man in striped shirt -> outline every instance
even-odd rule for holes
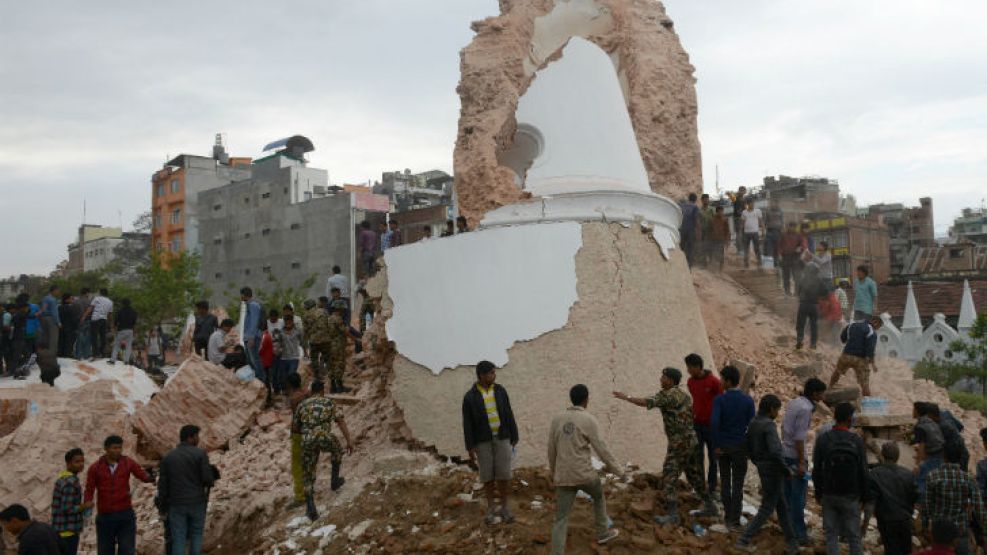
[[[488,506],[488,512],[485,520],[486,524],[494,524],[499,517],[505,524],[515,521],[508,507],[513,449],[518,441],[518,431],[506,390],[496,382],[496,371],[492,362],[482,361],[476,365],[477,382],[464,396],[462,411],[465,446],[472,462],[478,465],[480,480],[484,485]],[[495,489],[499,494],[502,506],[498,512],[495,503]]]

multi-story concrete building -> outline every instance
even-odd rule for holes
[[[374,204],[363,198],[371,193],[350,193],[328,185],[328,171],[309,167],[300,152],[291,150],[299,141],[272,143],[274,148],[284,147],[271,155],[254,161],[251,178],[201,192],[198,198],[199,227],[202,258],[201,277],[211,292],[213,302],[225,304],[243,285],[262,290],[279,286],[297,288],[314,275],[317,279],[305,293],[312,298],[325,294],[325,282],[333,265],[340,265],[344,274],[353,277],[356,226],[367,216],[365,208]],[[386,198],[376,197],[376,206],[387,208]],[[309,141],[304,152],[313,150]],[[383,210],[375,220],[383,221]]]
[[[887,227],[881,222],[835,214],[811,214],[806,217],[809,224],[809,233],[817,245],[822,241],[826,241],[832,249],[834,280],[849,279],[853,276],[857,266],[864,265],[869,267],[871,277],[879,283],[886,283],[890,276],[890,260],[889,237]]]
[[[987,244],[978,244],[968,241],[960,243],[954,243],[941,246],[934,245],[915,249],[907,262],[902,277],[913,280],[959,279],[963,278],[976,279],[987,279]]]
[[[918,249],[936,246],[934,229],[933,202],[929,197],[919,198],[920,206],[914,207],[906,207],[900,203],[871,205],[862,211],[860,215],[874,221],[883,222],[887,227],[890,239],[891,276],[898,276],[905,273],[910,259]]]
[[[837,180],[814,176],[797,178],[782,175],[777,177],[771,176],[765,177],[763,181],[763,193],[772,208],[777,209],[784,213],[787,221],[791,221],[790,217],[801,219],[807,214],[818,213],[841,213],[841,207],[840,188]]]
[[[126,244],[132,248],[130,252],[146,252],[150,247],[150,233],[124,232],[119,228],[102,226],[91,224],[84,224],[79,227],[78,240],[68,246],[68,261],[64,269],[64,274],[69,275],[86,271],[94,271],[103,269],[117,258],[117,247]]]
[[[962,210],[962,215],[954,220],[954,225],[950,228],[949,235],[953,242],[961,243],[967,241],[983,245],[987,245],[987,208],[982,207],[978,209],[966,208]]]
[[[381,182],[376,183],[373,188],[374,193],[389,196],[392,202],[393,211],[400,212],[439,205],[453,205],[453,177],[440,170],[432,170],[416,174],[412,174],[408,168],[403,171],[383,172]]]
[[[240,180],[249,178],[251,174],[251,158],[229,157],[223,146],[221,135],[217,134],[212,157],[182,154],[166,162],[161,170],[154,173],[151,178],[152,192],[152,248],[159,252],[172,252],[195,251],[199,242],[199,228],[196,211],[198,194]]]

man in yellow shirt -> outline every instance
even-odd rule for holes
[[[480,361],[476,367],[477,381],[464,396],[462,411],[465,446],[472,462],[478,465],[480,480],[483,484],[488,503],[488,510],[485,520],[486,524],[496,524],[498,517],[505,523],[512,523],[514,518],[508,507],[513,449],[518,441],[518,430],[506,390],[496,382],[496,368],[490,361]],[[501,507],[498,512],[495,503],[495,493],[500,493]]]

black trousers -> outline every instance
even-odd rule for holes
[[[796,342],[798,346],[802,346],[805,334],[805,326],[807,320],[810,328],[810,344],[812,348],[816,347],[818,339],[818,325],[819,311],[817,303],[800,303],[798,310],[796,322]]]
[[[720,475],[721,500],[724,506],[724,514],[727,525],[733,524],[739,526],[743,500],[743,488],[748,466],[748,457],[744,445],[719,448],[722,454],[718,458],[718,464]]]
[[[888,522],[878,518],[878,528],[884,549],[885,555],[907,555],[913,552],[912,541],[912,522],[908,520],[896,522]]]
[[[92,339],[92,354],[93,358],[101,358],[105,357],[106,338],[108,329],[108,322],[105,318],[100,320],[92,320],[90,326],[90,331]]]

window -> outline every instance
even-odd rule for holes
[[[288,194],[288,188],[286,187],[283,188],[283,193],[286,194]]]
[[[270,273],[272,269],[272,267],[270,266],[264,266],[261,270],[265,273]]]
[[[246,239],[251,237],[251,233],[250,232],[246,232],[244,235],[245,240]]]
[[[214,278],[217,279],[221,279],[223,275],[221,272],[218,272],[214,274]]]
[[[223,240],[222,241],[222,237],[215,237],[213,240],[213,244],[218,245],[222,244]]]
[[[269,228],[264,228],[262,231],[262,235],[265,236],[266,236],[270,235],[271,231],[271,229]]]
[[[159,213],[155,213],[154,216],[153,223],[153,227],[155,228],[159,228],[161,227],[161,223],[162,221],[161,216]]]
[[[214,211],[218,211],[222,208],[222,204],[216,204],[212,207]]]
[[[950,248],[949,253],[950,259],[960,259],[964,257],[964,249],[960,248]]]
[[[293,269],[300,269],[301,267],[301,266],[300,262],[292,262],[291,267]]]
[[[300,229],[301,225],[300,223],[293,223],[292,225],[291,223],[290,229],[295,230]]]
[[[171,240],[171,248],[172,252],[180,252],[182,249],[182,239],[179,235]]]
[[[178,179],[173,179],[171,182],[171,193],[178,193],[180,190],[180,183]]]
[[[162,182],[157,185],[156,193],[158,197],[161,197],[165,195],[165,186]]]
[[[262,199],[266,199],[270,198],[271,194],[270,192],[264,192],[266,193],[262,193],[261,196]]]
[[[244,200],[245,204],[249,204],[250,200],[249,197],[244,197]]]
[[[244,274],[246,275],[250,275],[251,274],[251,270],[248,268],[244,270]]]
[[[170,224],[177,224],[181,223],[181,209],[174,209],[171,213]]]

